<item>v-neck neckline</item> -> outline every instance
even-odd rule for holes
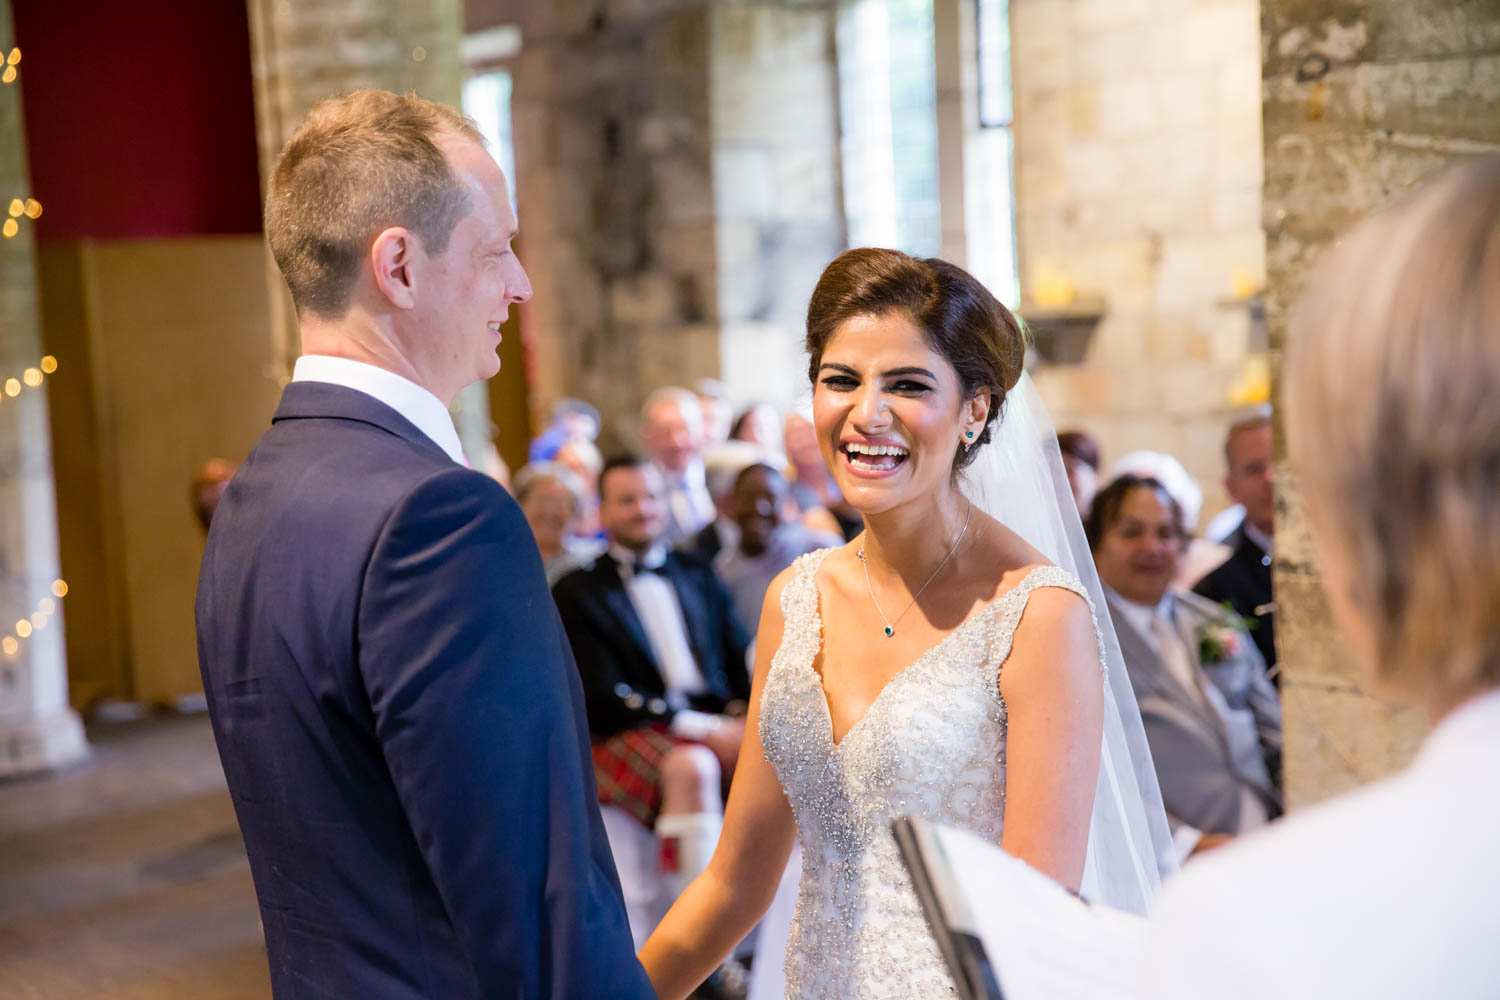
[[[1039,572],[1052,567],[1046,564],[1035,566],[1014,586],[971,614],[952,630],[928,647],[914,659],[896,672],[885,682],[862,714],[839,738],[835,738],[831,708],[822,673],[813,666],[823,649],[824,637],[821,609],[821,596],[815,578],[824,560],[820,559],[812,566],[806,578],[807,584],[811,589],[811,623],[818,642],[803,665],[813,681],[819,696],[826,725],[825,735],[831,754],[837,757],[850,738],[867,720],[893,687],[939,651],[950,641],[967,630],[974,624],[1024,590],[1031,578]]]

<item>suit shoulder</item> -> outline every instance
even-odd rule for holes
[[[597,579],[602,567],[600,556],[593,556],[560,577],[554,582],[551,589],[554,597],[570,598],[597,589]]]
[[[488,476],[459,466],[449,465],[431,470],[407,483],[404,491],[390,506],[381,534],[386,540],[394,542],[466,536],[472,541],[485,540],[510,542],[522,538],[530,539],[529,527],[519,507],[503,486]]]
[[[1228,621],[1226,611],[1216,594],[1210,594],[1206,595],[1196,591],[1183,591],[1176,593],[1176,598],[1179,603],[1192,614],[1205,620],[1218,621]]]
[[[1191,592],[1197,595],[1213,600],[1221,600],[1227,596],[1226,591],[1230,576],[1232,575],[1231,560],[1227,560],[1207,573],[1193,585]]]

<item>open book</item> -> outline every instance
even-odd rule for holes
[[[936,940],[955,978],[962,1000],[1134,1000],[1143,967],[1145,923],[1142,917],[1086,903],[1035,869],[970,832],[903,817],[891,826]]]

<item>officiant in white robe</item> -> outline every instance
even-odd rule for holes
[[[1500,848],[1500,447],[1500,155],[1474,158],[1347,235],[1311,283],[1289,337],[1287,436],[1333,613],[1370,691],[1424,710],[1435,727],[1406,771],[1288,819],[1191,864],[1165,887],[1154,917],[1147,996],[1165,1000],[1358,997],[1362,1000],[1476,1000],[1500,996]],[[1302,666],[1292,649],[1290,678]]]

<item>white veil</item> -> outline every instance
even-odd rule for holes
[[[1103,641],[1106,675],[1102,754],[1080,894],[1088,901],[1144,915],[1162,876],[1177,868],[1162,800],[1141,717],[1062,462],[1058,442],[1044,405],[1028,375],[1024,374],[1007,395],[991,441],[981,447],[963,474],[962,492],[980,509],[1012,529],[1059,566],[1079,577],[1090,596]]]

